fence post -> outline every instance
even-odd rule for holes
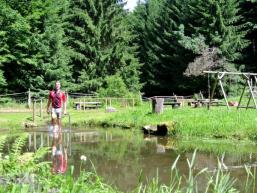
[[[34,98],[33,103],[33,122],[35,122],[35,117],[36,111],[35,113],[36,109],[36,100]]]
[[[29,88],[28,93],[28,107],[30,110],[31,106],[31,93]]]
[[[69,97],[68,92],[66,90],[66,103],[68,107]]]
[[[85,111],[86,107],[85,102],[85,96],[83,99],[84,104],[83,108],[84,106],[83,110]]]
[[[40,117],[44,116],[42,115],[43,113],[42,114],[43,110],[42,112],[43,104],[43,100],[44,99],[40,98]]]

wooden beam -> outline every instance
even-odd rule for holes
[[[247,82],[251,96],[253,100],[255,107],[257,110],[257,106],[256,102],[252,88],[251,83],[250,85],[250,81],[248,78]],[[246,105],[249,106],[249,105],[250,104]]]
[[[221,87],[224,98],[228,109],[229,109],[229,106],[226,94],[223,86],[222,81],[223,80],[219,79],[219,83]]]
[[[253,76],[257,76],[257,73],[252,73],[238,72],[225,72],[211,71],[203,71],[203,73],[214,74],[218,74],[222,73],[230,75],[244,75]]]
[[[237,108],[237,109],[240,108],[241,103],[243,96],[244,95],[247,84],[247,78],[243,89],[241,94]]]
[[[210,95],[208,107],[208,111],[210,109],[212,98],[213,100],[214,93],[217,86],[218,80],[218,73],[215,79],[215,82],[214,82],[212,90]]]

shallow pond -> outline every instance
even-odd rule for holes
[[[257,167],[257,148],[254,144],[246,145],[238,142],[209,140],[208,139],[179,141],[168,137],[161,137],[145,136],[139,132],[129,130],[113,129],[87,129],[71,131],[67,129],[63,129],[62,133],[49,132],[44,130],[30,131],[29,134],[27,148],[30,151],[34,151],[42,146],[48,146],[52,149],[45,158],[52,163],[52,172],[61,173],[65,173],[70,166],[74,165],[74,175],[77,176],[81,170],[91,171],[95,170],[99,176],[102,176],[105,182],[116,187],[121,190],[127,192],[134,189],[138,184],[139,180],[146,182],[153,178],[158,176],[159,180],[163,183],[169,184],[171,171],[171,167],[176,158],[180,155],[177,168],[182,175],[188,176],[188,166],[187,159],[191,160],[195,148],[198,148],[195,161],[195,171],[199,171],[204,168],[208,168],[211,173],[215,172],[218,166],[218,158],[220,161],[223,169],[230,172],[232,177],[241,183],[235,183],[236,187],[242,190],[244,185],[242,182],[246,180],[246,173],[243,165],[247,165],[253,168]],[[205,188],[200,186],[207,183],[206,176],[203,175],[198,178],[198,185],[200,192]],[[86,159],[86,162],[80,159]]]

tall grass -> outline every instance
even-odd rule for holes
[[[218,167],[215,173],[210,173],[206,167],[197,173],[194,169],[196,153],[196,150],[193,155],[192,160],[187,160],[189,171],[187,176],[183,176],[179,175],[179,171],[177,169],[176,165],[178,161],[179,157],[175,160],[171,168],[171,177],[170,184],[166,185],[161,183],[158,178],[158,175],[147,184],[140,183],[138,187],[132,193],[172,193],[170,192],[179,193],[196,193],[201,192],[210,193],[238,193],[241,191],[245,193],[256,192],[256,170],[252,171],[246,167],[245,168],[247,175],[247,179],[244,185],[244,190],[238,190],[235,186],[238,180],[231,178],[229,171],[224,171],[220,162],[218,160]],[[201,176],[205,176],[207,179],[205,184],[201,184],[203,190],[199,190],[198,178]]]

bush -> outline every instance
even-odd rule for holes
[[[0,104],[12,103],[13,102],[11,98],[4,97],[6,98],[0,98]]]
[[[130,95],[130,93],[125,84],[122,78],[117,74],[116,75],[110,76],[105,79],[106,84],[104,88],[100,88],[99,91],[99,95],[102,97],[125,97],[129,95]]]

